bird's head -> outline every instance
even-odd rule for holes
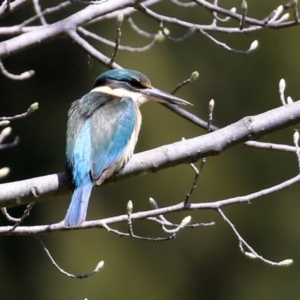
[[[146,76],[139,72],[131,70],[125,69],[113,69],[115,70],[110,70],[100,75],[95,81],[93,91],[97,92],[97,91],[109,94],[114,96],[121,97],[130,97],[139,105],[149,100],[152,100],[160,102],[181,105],[192,105],[192,104],[182,99],[160,90],[155,88],[151,86],[151,82]]]

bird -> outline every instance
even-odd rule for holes
[[[73,190],[72,198],[64,220],[64,227],[78,227],[85,221],[91,192],[94,185],[101,185],[108,178],[122,169],[132,156],[137,142],[142,119],[139,106],[149,100],[178,105],[193,105],[182,99],[152,87],[149,79],[140,72],[127,69],[113,69],[105,72],[96,78],[92,90],[80,99],[73,102],[68,112],[66,143],[66,158],[65,173],[68,180],[72,182]]]

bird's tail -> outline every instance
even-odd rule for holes
[[[76,187],[73,193],[71,202],[64,220],[64,223],[66,227],[76,227],[78,226],[85,221],[87,212],[88,204],[93,184],[91,183],[93,182],[89,182],[82,186]]]

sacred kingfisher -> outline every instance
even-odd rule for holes
[[[71,202],[64,220],[65,227],[77,227],[85,220],[90,196],[93,185],[101,185],[105,179],[111,176],[122,168],[132,156],[137,141],[142,119],[139,106],[149,100],[182,105],[191,105],[189,102],[152,87],[148,77],[136,71],[123,69],[121,70],[110,70],[104,73],[97,78],[91,91],[80,99],[72,103],[71,107],[68,113],[66,150],[66,176],[73,183],[74,189]]]

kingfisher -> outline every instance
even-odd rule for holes
[[[66,145],[66,176],[72,183],[74,187],[71,201],[63,223],[67,227],[78,227],[85,221],[91,190],[94,185],[100,185],[108,178],[125,166],[133,154],[138,137],[142,119],[139,106],[149,100],[165,103],[184,105],[193,105],[188,102],[151,86],[150,80],[140,72],[126,69],[113,69],[105,72],[96,78],[93,88],[89,93],[72,103],[68,113]]]

